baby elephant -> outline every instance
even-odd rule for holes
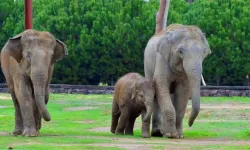
[[[138,73],[128,73],[122,77],[118,80],[115,86],[113,101],[112,108],[112,119],[111,132],[117,134],[128,134],[133,135],[133,131],[135,120],[141,113],[142,119],[142,137],[146,138],[150,136],[149,131],[150,123],[150,119],[152,114],[152,110],[155,93],[155,88],[153,80],[146,79]],[[119,123],[118,121],[119,118]]]

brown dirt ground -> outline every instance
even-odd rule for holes
[[[153,146],[161,146],[166,147],[163,149],[187,149],[194,145],[246,145],[250,145],[250,141],[244,140],[239,140],[217,139],[219,138],[213,139],[169,139],[155,140],[151,138],[152,139],[136,139],[136,140],[132,138],[113,138],[114,141],[115,139],[115,143],[111,143],[95,144],[93,144],[97,146],[112,147],[118,147],[128,149],[128,150],[141,149],[147,150],[148,149],[152,149]],[[250,109],[250,105],[248,104],[218,104],[214,105],[208,104],[202,104],[201,108],[202,108],[201,114],[203,112],[205,116],[208,112],[208,117],[216,111],[218,111],[216,109],[223,112],[222,115],[227,115],[225,116],[229,118],[233,115],[226,110],[234,111],[236,111],[239,113],[234,114],[238,121],[247,122],[245,121],[250,122],[250,118],[249,118],[248,114],[243,114],[246,112],[238,112],[238,110]],[[200,122],[233,122],[236,120],[231,120],[209,119],[204,119],[200,120],[198,119],[195,121]],[[97,128],[93,128],[88,131],[95,132],[110,132],[110,127],[99,127]],[[187,116],[191,111],[191,107],[189,104],[187,112]],[[138,128],[140,128],[140,124],[136,123],[138,124],[134,126]],[[93,138],[103,138],[101,137],[90,137]],[[107,137],[104,138],[107,139]],[[80,137],[83,138],[85,137]],[[146,144],[143,143],[148,143]]]
[[[65,111],[76,111],[87,110],[98,109],[99,107],[86,106],[82,106],[80,107],[76,107],[64,108]]]
[[[231,109],[229,110],[235,109],[239,109],[241,110],[246,109],[250,109],[250,105],[248,104],[218,104],[214,105],[208,104],[201,104],[201,109]],[[191,104],[190,106],[189,104],[187,108],[192,108]]]
[[[0,96],[0,100],[7,100],[12,99],[11,96]]]

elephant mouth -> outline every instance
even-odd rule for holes
[[[25,73],[26,73],[26,76],[27,74],[30,78],[31,76],[31,67],[30,67],[28,68],[27,69]]]

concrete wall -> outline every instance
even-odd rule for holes
[[[80,94],[112,94],[114,89],[114,87],[112,86],[102,86],[82,85],[75,85],[57,84],[51,84],[50,89],[51,93],[61,93]],[[202,85],[201,90],[201,96],[243,96],[250,97],[250,86],[207,86],[203,87]],[[8,91],[7,85],[5,84],[0,84],[0,92],[3,93],[7,93]]]

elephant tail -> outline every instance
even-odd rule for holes
[[[156,27],[155,34],[159,34],[160,33],[165,29],[166,29],[167,23],[168,13],[170,2],[170,0],[161,0],[160,2],[160,6],[156,16]]]

